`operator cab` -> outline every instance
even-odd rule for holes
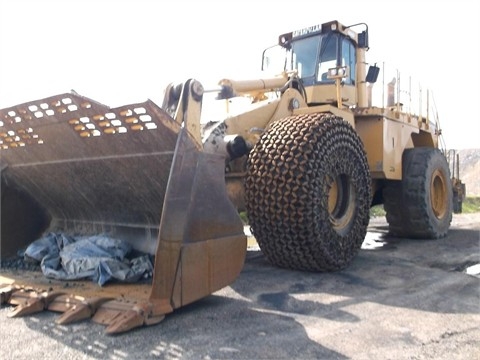
[[[306,100],[309,105],[324,104],[337,104],[337,79],[341,90],[342,104],[346,106],[354,106],[357,102],[356,84],[357,80],[357,48],[363,49],[368,46],[367,35],[366,31],[359,34],[336,21],[314,26],[281,35],[277,46],[266,49],[263,54],[262,70],[290,73],[294,71],[298,74],[301,83],[305,89]]]

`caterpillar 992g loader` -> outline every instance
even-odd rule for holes
[[[102,233],[126,241],[138,250],[155,256],[152,284],[110,284],[101,288],[89,282],[74,285],[70,293],[65,293],[61,282],[46,280],[40,273],[2,271],[1,301],[15,306],[11,316],[19,316],[45,310],[63,312],[57,321],[62,324],[87,318],[108,325],[106,333],[120,333],[139,326],[157,323],[173,310],[210,294],[233,282],[242,270],[247,243],[238,211],[246,209],[253,234],[267,259],[276,266],[311,271],[333,271],[346,268],[358,252],[366,234],[370,206],[384,203],[391,234],[418,238],[438,238],[447,234],[452,216],[452,186],[446,157],[438,148],[439,131],[426,117],[403,111],[398,101],[383,107],[371,107],[368,89],[378,76],[379,68],[371,65],[367,73],[365,54],[368,49],[368,29],[358,33],[336,21],[281,35],[279,39],[282,73],[274,77],[248,81],[220,80],[217,99],[247,96],[253,100],[250,108],[219,122],[204,123],[201,118],[204,89],[198,81],[191,79],[182,84],[167,86],[162,108],[150,101],[113,109],[84,97],[68,93],[0,110],[1,182],[1,257],[8,258],[47,232],[86,235]],[[276,62],[268,50],[263,55],[263,67]]]

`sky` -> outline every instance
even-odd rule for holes
[[[480,148],[480,118],[476,105],[480,98],[479,58],[480,54],[480,2],[472,0],[392,0],[388,1],[374,0],[355,1],[215,0],[196,1],[192,0],[80,0],[0,0],[0,108],[72,91],[113,107],[151,99],[161,106],[164,88],[170,83],[194,78],[202,82],[205,88],[214,88],[222,78],[243,79],[258,78],[263,49],[275,44],[280,34],[333,20],[337,20],[346,25],[366,23],[369,29],[370,49],[367,53],[367,63],[387,64],[407,78],[411,76],[431,91],[447,148],[452,149]]]

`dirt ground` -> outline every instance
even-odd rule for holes
[[[451,231],[446,238],[434,241],[402,240],[388,236],[384,217],[372,219],[362,250],[348,269],[334,273],[311,273],[283,270],[270,265],[255,246],[250,248],[241,276],[231,285],[204,299],[176,311],[158,325],[138,329],[122,335],[109,336],[104,333],[104,327],[88,321],[66,326],[56,325],[54,321],[58,314],[47,312],[23,318],[7,318],[10,307],[3,306],[0,310],[0,359],[9,359],[283,359],[480,359],[480,282],[478,266],[480,262],[480,214],[467,215],[454,215]]]

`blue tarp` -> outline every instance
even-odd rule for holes
[[[152,262],[148,254],[143,254],[131,259],[127,256],[132,253],[132,246],[126,242],[101,235],[85,237],[77,237],[67,236],[63,234],[50,233],[27,246],[24,255],[26,259],[39,261],[43,273],[46,277],[61,280],[69,280],[90,279],[102,286],[107,282],[115,280],[123,282],[135,282],[143,278],[150,277],[153,272]]]

